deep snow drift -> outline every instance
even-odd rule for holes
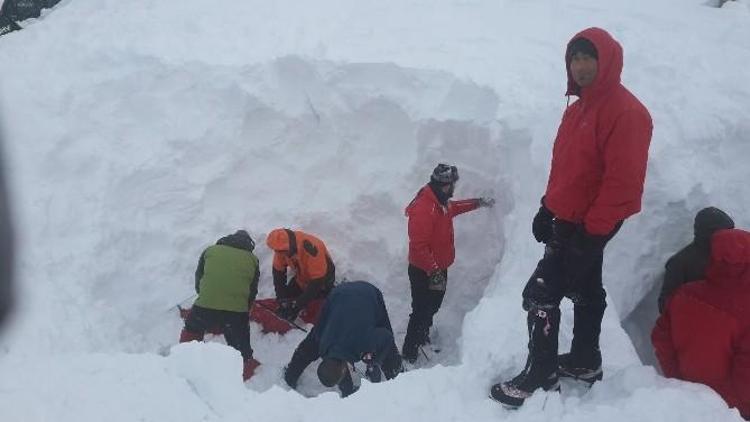
[[[750,155],[750,83],[745,72],[750,56],[750,5],[735,1],[718,10],[696,1],[564,2],[365,2],[323,1],[308,5],[291,2],[179,2],[79,0],[62,3],[51,14],[0,40],[2,97],[19,235],[20,311],[2,346],[0,402],[8,420],[244,420],[258,415],[280,421],[330,417],[332,410],[364,420],[406,419],[453,420],[580,420],[731,420],[739,418],[708,388],[659,378],[653,368],[641,366],[631,342],[619,325],[659,279],[664,259],[690,239],[693,213],[709,204],[729,211],[740,227],[749,227],[750,173],[742,159]],[[439,160],[457,164],[461,175],[456,197],[494,195],[498,206],[456,219],[457,261],[450,271],[449,291],[436,323],[446,350],[424,366],[382,385],[367,385],[346,401],[328,393],[311,400],[285,388],[279,374],[303,333],[261,336],[253,329],[253,346],[263,367],[245,387],[239,380],[239,354],[215,343],[179,345],[165,358],[154,353],[175,342],[181,325],[172,306],[192,293],[192,274],[200,251],[220,236],[243,226],[258,240],[262,269],[260,297],[271,295],[270,254],[261,241],[274,227],[291,226],[317,234],[329,245],[340,277],[369,280],[383,289],[400,344],[409,310],[404,209]],[[605,380],[588,392],[567,384],[562,395],[538,394],[520,411],[508,412],[485,397],[490,384],[515,373],[524,363],[526,334],[519,292],[543,250],[530,236],[530,222],[545,185],[552,140],[565,105],[563,49],[570,35],[592,24],[608,29],[625,47],[624,83],[650,108],[655,124],[642,214],[630,219],[608,249],[604,273],[610,301],[604,328]],[[322,391],[311,370],[302,378],[301,393],[312,396]],[[565,307],[561,341],[563,351],[570,342],[571,308]]]

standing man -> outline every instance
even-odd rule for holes
[[[240,351],[244,361],[243,380],[248,380],[260,364],[253,356],[253,351],[250,344],[249,323],[249,313],[258,291],[259,269],[259,260],[253,253],[255,243],[245,230],[238,230],[233,234],[220,238],[215,245],[209,247],[201,254],[195,274],[195,286],[198,297],[185,320],[185,324],[180,336],[180,343],[196,340],[201,342],[206,331],[216,326],[221,327],[228,345]]]
[[[694,241],[669,258],[665,266],[665,274],[663,284],[658,299],[659,313],[663,312],[667,299],[681,286],[689,282],[705,279],[706,270],[710,257],[711,236],[719,229],[734,229],[734,221],[723,211],[714,207],[708,207],[701,210],[696,214],[694,222]]]
[[[626,218],[640,211],[652,126],[651,118],[646,108],[620,82],[623,60],[622,47],[610,34],[600,28],[589,28],[575,35],[569,43],[565,55],[568,84],[566,95],[575,95],[580,98],[566,109],[555,140],[548,185],[539,210],[533,221],[532,228],[535,239],[546,244],[544,255],[523,291],[523,308],[528,312],[529,354],[525,368],[513,379],[493,385],[490,397],[509,407],[519,407],[536,389],[553,390],[559,389],[558,376],[570,377],[591,383],[602,378],[599,338],[606,302],[602,279],[603,250],[606,244],[616,233]],[[559,307],[562,297],[568,297],[574,302],[574,325],[571,352],[558,357]]]
[[[495,203],[493,198],[479,198],[456,201],[450,201],[459,178],[457,168],[446,164],[438,164],[431,175],[430,180],[417,194],[407,207],[404,213],[408,216],[409,260],[408,273],[411,287],[412,307],[402,350],[403,358],[410,363],[416,362],[418,348],[429,341],[429,330],[433,323],[433,318],[441,306],[447,286],[447,269],[455,259],[453,220],[454,216],[483,207],[492,207]]]
[[[297,230],[293,230],[286,228],[279,228],[271,231],[268,235],[266,241],[268,247],[274,251],[272,272],[278,308],[277,313],[281,318],[291,321],[296,319],[301,310],[305,310],[308,315],[306,319],[315,323],[324,299],[333,287],[335,279],[335,267],[326,247],[322,241],[313,235]],[[291,279],[287,279],[287,267],[291,267],[294,273]]]
[[[750,232],[736,229],[718,230],[711,238],[710,259],[704,280],[694,281],[679,288],[668,301],[652,332],[652,341],[663,372],[665,376],[703,384],[709,386],[722,396],[729,406],[738,408],[744,418],[750,420],[750,315],[747,311],[750,300]]]
[[[296,388],[298,379],[307,366],[320,357],[322,361],[319,365],[317,371],[319,379],[324,386],[331,387],[338,384],[343,398],[351,394],[355,391],[348,367],[361,360],[367,365],[367,376],[371,382],[380,382],[382,372],[388,380],[396,377],[402,370],[401,359],[394,341],[393,332],[383,298],[382,292],[371,284],[363,281],[355,281],[342,284],[333,289],[325,302],[319,321],[296,349],[290,362],[285,369],[284,378],[289,387]]]

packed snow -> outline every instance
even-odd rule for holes
[[[711,8],[704,0],[618,1],[582,0],[428,1],[230,1],[68,0],[0,40],[0,97],[18,240],[18,312],[0,341],[0,404],[5,421],[242,421],[260,417],[278,422],[329,419],[385,420],[666,421],[742,420],[708,387],[662,378],[655,368],[641,363],[653,314],[645,311],[667,257],[691,240],[693,214],[709,204],[726,210],[741,228],[750,228],[750,172],[746,162],[750,152],[750,1],[742,0]],[[456,218],[456,263],[450,268],[448,294],[435,322],[443,350],[393,381],[363,386],[347,400],[318,384],[312,364],[294,392],[282,382],[281,371],[305,333],[263,334],[252,324],[252,344],[261,367],[243,386],[240,355],[220,340],[176,345],[181,325],[175,304],[191,302],[194,269],[201,251],[221,236],[243,227],[256,239],[261,266],[260,297],[272,296],[271,254],[262,242],[273,227],[290,227],[314,233],[328,244],[340,278],[367,280],[382,288],[400,347],[410,310],[405,207],[441,160],[458,166],[461,177],[455,198],[494,196],[498,204]],[[642,213],[629,219],[605,252],[605,279],[610,301],[603,327],[604,380],[589,389],[563,383],[563,393],[537,393],[519,410],[509,411],[487,398],[489,386],[518,372],[525,361],[527,334],[519,293],[543,251],[530,234],[530,224],[544,190],[554,135],[566,104],[563,50],[571,35],[591,25],[606,28],[625,48],[624,84],[649,108],[655,123]],[[564,304],[560,350],[571,342],[572,306]],[[626,319],[632,339],[620,325]]]

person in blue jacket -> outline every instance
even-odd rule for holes
[[[317,369],[318,377],[322,384],[328,387],[338,385],[343,398],[355,392],[348,366],[362,360],[367,366],[366,376],[372,382],[380,382],[382,373],[388,380],[396,377],[402,370],[402,361],[394,340],[393,332],[385,305],[382,293],[376,286],[364,281],[354,281],[342,284],[334,288],[329,295],[323,307],[319,321],[297,348],[285,370],[284,377],[287,384],[296,389],[297,382],[302,373],[308,365],[319,358],[323,359]]]

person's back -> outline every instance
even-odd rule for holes
[[[247,312],[249,308],[248,302],[252,302],[257,291],[257,285],[253,283],[256,270],[258,266],[258,258],[249,250],[238,244],[232,244],[232,239],[225,238],[225,242],[211,246],[205,250],[203,254],[204,264],[202,276],[198,282],[199,297],[194,304],[205,308],[238,312]]]
[[[730,216],[720,209],[713,207],[707,207],[697,213],[694,222],[694,239],[691,243],[669,258],[665,266],[665,272],[664,279],[658,300],[659,312],[663,311],[667,299],[681,286],[689,282],[705,279],[705,273],[710,257],[710,238],[717,230],[734,228],[734,223]]]
[[[392,333],[392,331],[381,292],[372,284],[362,281],[354,281],[345,283],[333,289],[325,303],[318,324],[315,329],[318,334],[321,356],[332,357],[351,362],[355,362],[361,358],[361,353],[375,350],[375,328],[384,328]]]
[[[729,229],[716,232],[711,243],[711,259],[707,272],[706,280],[690,283],[679,288],[667,303],[663,314],[659,319],[652,335],[655,351],[665,376],[706,384],[719,393],[730,406],[737,407],[745,417],[750,416],[750,314],[747,309],[750,302],[750,233],[742,230]]]

